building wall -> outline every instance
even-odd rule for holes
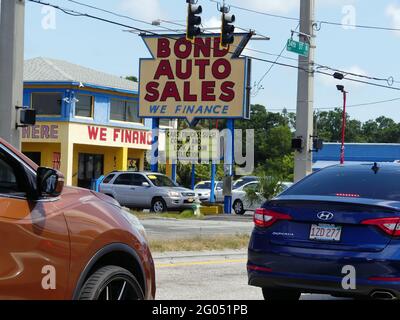
[[[52,117],[45,117],[37,116],[37,122],[46,121],[69,122],[102,125],[115,125],[122,128],[141,129],[151,129],[151,123],[148,121],[143,121],[143,123],[132,123],[110,120],[110,107],[112,99],[118,99],[130,101],[138,101],[138,96],[135,94],[130,94],[114,91],[106,91],[98,89],[92,89],[88,88],[82,89],[64,86],[34,85],[25,85],[24,92],[24,106],[29,107],[33,106],[31,97],[32,93],[61,93],[63,97],[62,106],[62,111],[60,116]],[[75,109],[76,105],[75,98],[80,94],[90,95],[94,97],[94,103],[93,118],[75,117]]]
[[[53,157],[54,153],[61,153],[61,144],[59,143],[22,143],[22,151],[25,152],[40,152],[41,154],[41,161],[40,165],[46,167],[53,168],[54,163],[54,159]]]
[[[367,144],[347,143],[345,146],[345,161],[366,162],[393,162],[400,159],[400,144]],[[321,161],[339,161],[340,157],[340,152],[341,144],[337,143],[325,143],[324,147],[321,151],[314,153],[313,160],[314,162]]]
[[[104,156],[104,174],[117,170],[128,170],[129,159],[137,159],[140,171],[144,169],[144,162],[145,154],[151,147],[151,122],[131,123],[110,120],[110,104],[112,98],[134,101],[138,99],[136,94],[95,88],[78,88],[71,85],[61,85],[57,84],[51,85],[26,85],[24,91],[24,106],[31,106],[31,96],[33,92],[51,93],[60,92],[63,98],[60,116],[46,116],[38,117],[36,126],[22,129],[22,152],[41,152],[41,166],[54,167],[54,153],[60,154],[60,170],[65,176],[67,185],[78,185],[79,153],[94,154],[100,154]],[[75,117],[75,111],[76,104],[74,99],[79,93],[94,96],[93,118]]]

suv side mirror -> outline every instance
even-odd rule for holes
[[[150,184],[147,182],[143,182],[142,185],[144,187],[150,187]]]
[[[37,169],[37,191],[39,197],[58,197],[62,192],[64,185],[64,176],[59,172],[53,169],[42,167]]]

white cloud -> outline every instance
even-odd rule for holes
[[[391,4],[386,7],[386,15],[390,17],[392,21],[392,26],[395,28],[400,28],[400,5],[395,4]],[[400,32],[396,32],[396,34],[400,36]]]
[[[130,0],[122,0],[119,5],[120,9],[135,17],[151,22],[152,21],[166,16],[161,9],[160,0],[148,0],[144,1]]]

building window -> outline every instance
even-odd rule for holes
[[[38,115],[43,115],[60,116],[62,108],[62,101],[63,97],[61,93],[32,93],[32,106],[36,111]]]
[[[129,122],[132,122],[141,123],[141,121],[138,116],[138,102],[136,101],[128,101],[112,99],[111,102],[110,120]]]
[[[128,170],[131,171],[139,171],[139,167],[140,161],[139,159],[129,158],[128,159]]]
[[[79,153],[78,158],[78,187],[86,188],[89,189],[93,187],[95,180],[99,178],[103,174],[104,170],[104,155],[96,154],[89,154]]]
[[[93,115],[93,100],[94,102],[93,96],[85,95],[78,95],[77,97],[77,101],[75,105],[75,116],[82,117],[86,117],[91,118]]]

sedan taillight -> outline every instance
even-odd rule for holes
[[[254,214],[254,222],[257,227],[259,227],[266,228],[271,226],[276,222],[280,220],[290,220],[293,218],[289,215],[280,213],[262,208],[256,210]]]
[[[390,218],[383,218],[366,220],[361,223],[361,224],[365,225],[369,225],[376,226],[387,234],[391,236],[393,236],[400,237],[400,217],[392,217]]]

